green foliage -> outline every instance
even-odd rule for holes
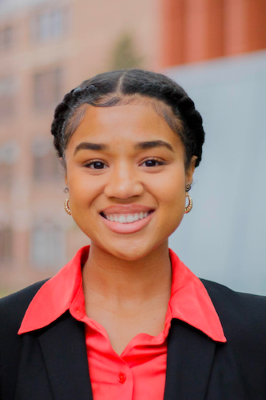
[[[133,37],[129,34],[123,34],[119,39],[114,47],[111,59],[111,70],[124,69],[134,68],[141,67],[143,58],[138,55],[134,47]]]

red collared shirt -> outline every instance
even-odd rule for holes
[[[166,371],[167,345],[167,338],[172,318],[180,319],[201,331],[215,341],[224,342],[226,341],[219,318],[205,288],[199,279],[182,263],[174,252],[169,249],[172,266],[172,289],[165,320],[165,328],[158,336],[154,337],[147,334],[139,334],[130,341],[120,356],[112,349],[107,333],[101,325],[87,316],[85,310],[85,304],[82,283],[82,268],[88,256],[89,245],[80,249],[72,260],[56,275],[42,286],[33,299],[26,312],[18,333],[21,334],[47,326],[61,316],[68,309],[73,317],[85,324],[85,337],[90,376],[94,400],[107,400],[111,399],[128,400],[163,400]]]

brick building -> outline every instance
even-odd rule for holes
[[[25,286],[35,281],[52,275],[72,257],[77,249],[89,241],[78,229],[71,218],[64,213],[63,204],[65,198],[63,172],[53,149],[50,127],[55,105],[61,100],[63,95],[82,81],[97,73],[123,65],[123,53],[134,64],[149,68],[156,68],[157,56],[157,3],[152,0],[139,0],[135,1],[111,0],[90,1],[86,0],[0,0],[0,256],[0,291],[8,292]]]
[[[161,38],[160,66],[165,67],[186,63],[192,63],[204,60],[235,55],[242,53],[247,53],[266,48],[266,4],[265,0],[161,0],[161,21],[162,25]]]

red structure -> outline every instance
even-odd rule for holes
[[[266,0],[261,0],[161,0],[162,19],[161,66],[166,67],[184,63],[190,63],[208,59],[255,51],[266,48]]]

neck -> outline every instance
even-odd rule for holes
[[[167,241],[156,249],[141,259],[131,261],[120,259],[106,252],[102,249],[92,242],[88,259],[83,269],[83,281],[85,300],[90,297],[89,293],[93,292],[99,299],[104,299],[118,306],[121,304],[132,303],[139,305],[158,299],[169,299],[171,290],[171,265],[168,248],[168,243]]]

